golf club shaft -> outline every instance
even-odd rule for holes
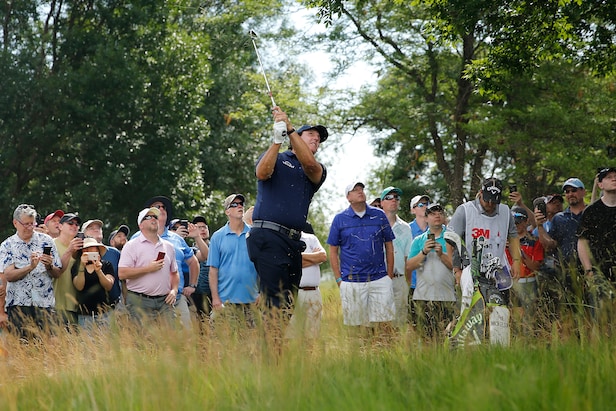
[[[251,37],[251,38],[256,54],[265,82],[268,92],[268,94],[270,98],[272,103],[272,107],[276,107],[276,104],[274,99],[272,93],[262,62],[258,48],[255,41],[256,34],[252,29],[250,33]]]

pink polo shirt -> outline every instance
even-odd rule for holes
[[[158,243],[153,243],[144,236],[139,234],[139,236],[127,242],[122,250],[118,268],[129,267],[133,268],[146,266],[156,259],[159,252],[165,252],[164,264],[161,270],[149,273],[136,278],[126,280],[127,289],[134,292],[141,293],[152,296],[159,296],[168,294],[171,289],[171,274],[178,271],[175,255],[175,251],[173,245],[169,242],[158,237]]]

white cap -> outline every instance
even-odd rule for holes
[[[84,232],[89,226],[93,224],[97,224],[101,226],[101,227],[104,225],[102,221],[98,219],[93,219],[95,220],[89,220],[82,224],[81,231]]]
[[[137,221],[138,225],[142,222],[145,216],[151,213],[152,214],[157,216],[157,218],[160,214],[160,210],[158,208],[154,207],[149,207],[151,208],[146,208],[140,211],[138,215]]]
[[[365,188],[365,184],[363,182],[357,181],[355,181],[345,187],[344,195],[347,196],[349,192],[350,192],[358,185],[362,186],[362,188]]]
[[[412,198],[410,202],[410,209],[414,208],[420,201],[421,199],[425,198],[429,201],[428,202],[432,201],[428,195],[422,194],[424,195],[417,195]]]

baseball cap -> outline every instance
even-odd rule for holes
[[[146,215],[150,214],[154,215],[158,217],[160,213],[159,209],[155,207],[148,207],[150,208],[145,208],[139,212],[137,220],[138,225],[141,223]]]
[[[552,195],[547,195],[546,198],[545,202],[548,203],[552,202],[554,200],[558,200],[562,203],[564,203],[564,199],[563,199],[562,195],[558,194],[550,194]]]
[[[580,179],[572,177],[565,181],[565,182],[562,187],[563,191],[564,191],[566,186],[572,186],[570,187],[585,189],[585,187],[583,183]]]
[[[81,220],[79,216],[77,214],[73,213],[67,213],[65,214],[64,214],[60,221],[61,225],[62,224],[72,220],[76,220],[78,224],[81,224]]]
[[[482,192],[482,197],[484,201],[493,203],[500,204],[501,200],[501,196],[503,187],[502,183],[499,179],[493,178],[488,178],[483,181],[481,190]]]
[[[523,207],[515,206],[511,208],[511,212],[514,218],[514,221],[517,223],[528,219],[528,215],[527,211]]]
[[[160,202],[164,205],[167,215],[167,221],[162,223],[167,224],[173,217],[173,206],[171,201],[167,196],[160,196],[155,196],[146,201],[143,206],[144,208],[148,208],[152,206],[155,202]]]
[[[444,212],[444,208],[439,204],[438,203],[434,203],[427,206],[425,215],[428,215],[434,212]]]
[[[180,219],[176,218],[174,219],[172,219],[168,225],[168,228],[171,229],[172,229],[174,225],[180,221]]]
[[[399,188],[391,186],[389,186],[383,190],[381,194],[380,199],[383,200],[386,195],[392,192],[394,192],[398,194],[400,197],[403,193],[402,190]]]
[[[430,204],[431,200],[430,197],[427,195],[416,195],[411,199],[410,206],[411,209],[415,207],[422,199],[426,199]]]
[[[311,130],[316,130],[318,133],[320,137],[320,141],[321,143],[327,140],[328,136],[328,132],[325,126],[319,125],[311,126],[313,125],[302,125],[297,131],[297,132],[300,136],[304,131]]]
[[[82,224],[81,231],[84,232],[89,226],[93,224],[97,224],[101,226],[101,227],[103,226],[103,222],[101,220],[96,219],[92,220],[89,220]]]
[[[128,226],[126,225],[120,225],[119,228],[111,232],[111,233],[108,238],[108,242],[110,243],[117,233],[122,232],[128,237],[130,233],[130,230]]]
[[[207,225],[207,221],[206,221],[205,217],[201,216],[202,215],[198,215],[193,218],[192,223],[195,224],[201,222]]]
[[[61,210],[56,210],[56,211],[46,216],[46,217],[44,220],[44,224],[46,224],[53,218],[57,216],[61,218],[64,216],[64,212]]]
[[[359,185],[363,188],[365,188],[365,184],[359,181],[355,181],[345,187],[344,195],[347,196],[349,192],[353,191],[354,188],[358,185]]]
[[[224,210],[227,210],[232,202],[237,198],[240,198],[242,202],[245,202],[245,197],[241,194],[230,194],[224,201]]]
[[[610,168],[605,168],[601,170],[600,171],[598,174],[598,181],[600,182],[611,172],[616,172],[616,167],[608,167]]]

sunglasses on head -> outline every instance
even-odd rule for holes
[[[400,200],[400,199],[399,195],[395,194],[388,194],[382,198],[385,200]]]

